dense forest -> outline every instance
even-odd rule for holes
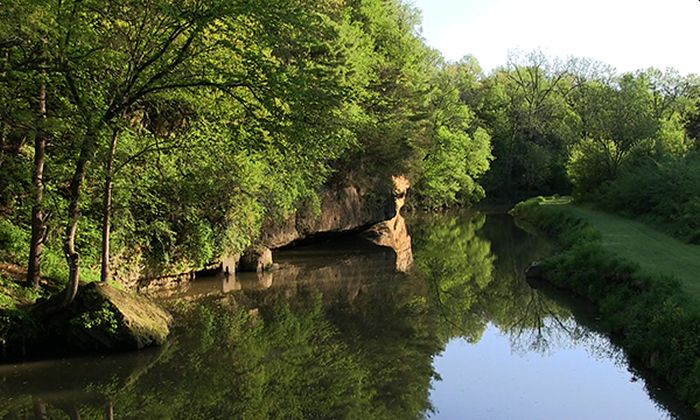
[[[33,1],[8,0],[0,7],[0,262],[27,267],[27,284],[39,286],[44,278],[65,286],[64,303],[72,301],[80,281],[119,279],[122,267],[137,266],[145,273],[174,273],[185,267],[202,267],[222,254],[240,252],[256,238],[265,220],[283,219],[302,207],[318,207],[320,188],[355,184],[372,191],[395,174],[407,175],[412,184],[409,206],[426,209],[473,205],[484,198],[512,199],[534,194],[571,193],[615,211],[652,220],[684,240],[700,242],[700,160],[696,140],[700,134],[700,78],[652,69],[620,74],[604,64],[587,59],[556,59],[537,52],[512,54],[505,65],[485,74],[472,56],[450,63],[420,37],[420,12],[400,0],[271,0],[266,2],[218,0]]]

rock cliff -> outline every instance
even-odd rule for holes
[[[400,272],[407,272],[410,268],[413,262],[412,244],[411,239],[406,222],[400,212],[405,204],[405,196],[410,184],[405,178],[395,178],[394,183],[395,187],[394,192],[396,212],[394,217],[386,221],[378,223],[369,228],[365,233],[368,238],[376,244],[385,247],[392,248],[396,254],[396,262],[395,269]]]
[[[405,176],[392,176],[392,186],[384,191],[362,191],[359,187],[349,186],[336,191],[327,191],[321,195],[320,213],[316,213],[307,209],[298,211],[295,215],[280,223],[268,222],[264,227],[259,241],[255,246],[255,252],[248,250],[243,255],[257,255],[266,256],[266,252],[260,252],[261,249],[272,249],[279,248],[304,239],[318,235],[361,230],[387,221],[387,226],[378,229],[373,236],[377,244],[396,248],[406,248],[403,244],[389,244],[393,229],[406,229],[404,220],[400,215],[410,183]],[[260,266],[268,266],[272,263],[267,259],[258,263],[247,258],[246,264],[239,266],[239,271],[251,271]],[[397,268],[410,266],[412,259],[403,255],[403,261],[397,264]],[[408,245],[410,249],[410,236]]]

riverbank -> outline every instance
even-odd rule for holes
[[[60,307],[58,300],[63,298],[60,294],[60,286],[47,279],[43,279],[44,288],[40,289],[27,286],[22,280],[22,269],[11,264],[0,264],[0,363],[85,354],[102,354],[139,349],[164,344],[173,321],[170,314],[150,299],[125,290],[116,283],[106,284],[95,282],[81,284],[74,301],[68,307]],[[53,295],[47,294],[46,290],[54,291]]]
[[[596,304],[601,318],[607,329],[618,337],[630,356],[670,383],[681,399],[700,412],[700,312],[692,275],[692,267],[684,266],[681,279],[669,274],[677,271],[661,272],[665,267],[682,266],[687,256],[686,252],[674,253],[674,249],[684,249],[671,238],[636,223],[572,205],[569,199],[537,197],[518,204],[511,213],[519,220],[554,238],[559,246],[558,252],[540,263],[541,276],[554,285],[572,292]],[[653,255],[657,248],[664,251]],[[667,259],[658,265],[654,262]]]

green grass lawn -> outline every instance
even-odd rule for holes
[[[683,289],[700,305],[700,245],[692,245],[684,243],[645,224],[615,215],[578,206],[571,205],[571,209],[577,215],[585,219],[602,234],[602,240],[604,247],[624,258],[639,264],[642,270],[649,273],[672,275],[680,280]]]

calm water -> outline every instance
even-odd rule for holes
[[[530,288],[521,275],[528,263],[548,252],[548,244],[519,230],[507,215],[472,215],[420,217],[410,221],[411,238],[403,236],[392,241],[399,252],[358,239],[339,239],[277,252],[280,269],[264,276],[246,275],[235,278],[198,279],[192,284],[158,293],[157,297],[173,310],[178,321],[171,340],[163,348],[137,353],[0,366],[0,419],[23,418],[314,418],[581,419],[627,419],[690,418],[691,414],[627,363],[625,355],[601,333],[585,307],[549,291]]]

